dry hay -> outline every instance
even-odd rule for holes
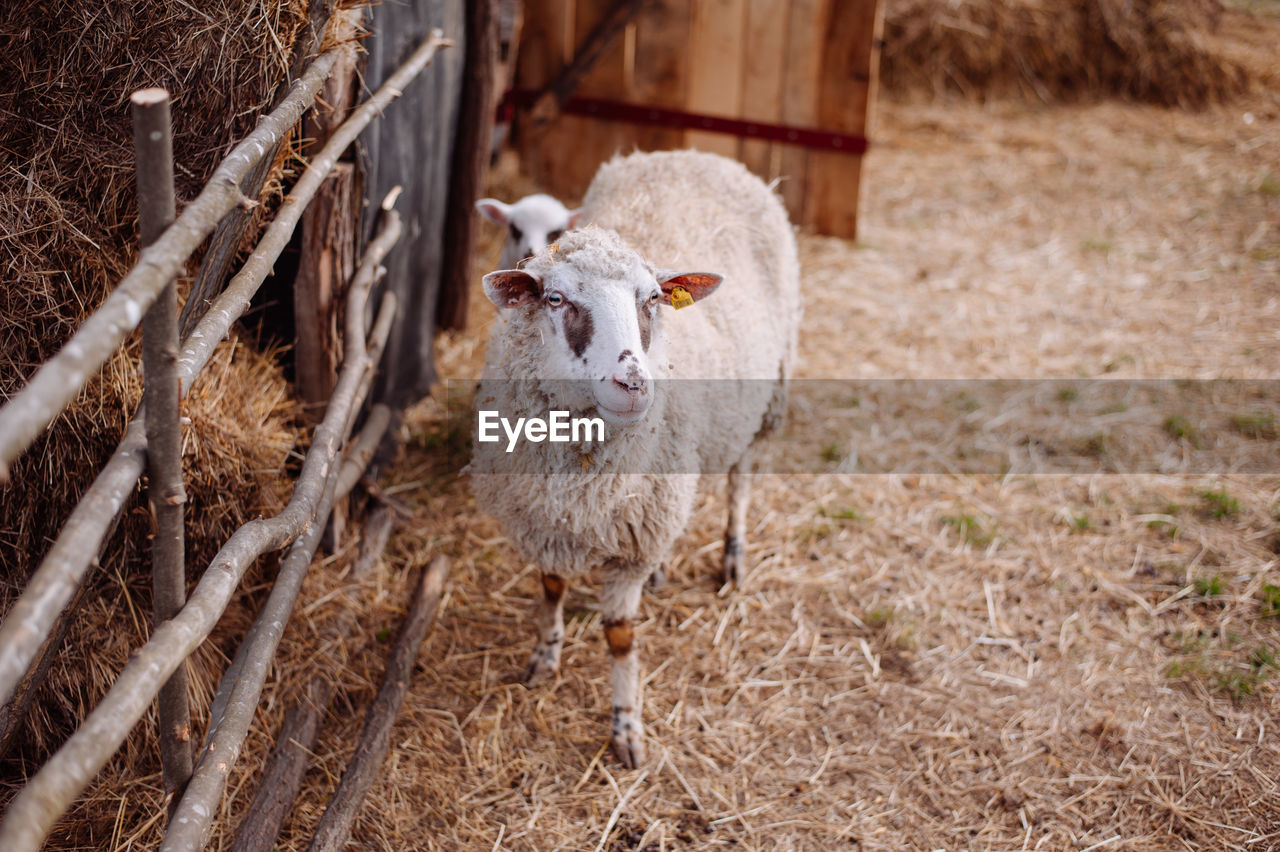
[[[894,91],[959,92],[970,98],[1017,95],[1033,100],[1052,101],[1086,96],[1113,95],[1170,106],[1197,107],[1223,101],[1277,81],[1275,44],[1280,31],[1274,19],[1224,5],[1220,0],[1079,0],[1065,4],[1033,0],[891,0],[887,3],[881,80]]]
[[[306,13],[304,0],[132,4],[127,11],[90,2],[42,3],[23,0],[2,5],[0,30],[9,36],[0,63],[0,217],[0,326],[7,330],[0,344],[0,395],[7,395],[63,344],[136,260],[136,209],[128,96],[137,88],[162,84],[173,94],[178,206],[191,199],[234,140],[248,132],[284,74],[290,47]],[[280,509],[286,462],[295,441],[297,413],[273,353],[257,353],[233,339],[222,344],[184,405],[188,503],[188,563],[194,576],[238,525],[256,516]],[[14,465],[13,482],[0,490],[1,609],[7,608],[49,546],[77,500],[118,442],[142,392],[137,334],[106,365],[76,400]],[[134,498],[104,555],[49,681],[3,776],[12,782],[69,732],[103,693],[129,654],[148,635],[150,589],[143,567],[151,519],[142,501]],[[215,639],[192,660],[198,693],[216,684],[221,646]],[[113,767],[151,764],[152,725],[135,733]]]
[[[1280,648],[1280,618],[1269,615],[1265,586],[1280,586],[1277,530],[1280,476],[855,476],[761,477],[756,484],[749,553],[757,566],[742,590],[722,594],[713,581],[725,514],[718,494],[708,494],[680,543],[667,587],[646,595],[641,611],[651,757],[644,771],[622,772],[607,751],[609,675],[593,588],[571,591],[562,676],[534,691],[513,682],[529,651],[536,578],[442,462],[450,425],[440,398],[412,412],[404,453],[382,490],[400,509],[402,522],[380,569],[358,589],[346,588],[354,542],[313,568],[217,821],[211,848],[227,848],[285,708],[313,672],[327,672],[341,687],[279,849],[303,849],[353,749],[416,568],[440,551],[454,556],[454,576],[353,840],[364,849],[1013,849],[1269,849],[1280,843],[1279,676],[1256,651]],[[1278,377],[1280,305],[1273,296],[1280,254],[1280,105],[1274,99],[1196,115],[1113,103],[1041,111],[1005,105],[887,105],[868,164],[860,244],[809,236],[801,242],[808,305],[802,378]],[[155,846],[160,833],[158,777],[113,763],[51,845],[118,849]],[[453,379],[477,375],[491,306],[476,296],[470,333],[440,339],[440,374]],[[359,615],[359,631],[341,644],[327,637],[345,609]],[[500,235],[490,230],[476,272],[496,258]],[[530,188],[509,175],[494,193],[513,198]]]
[[[815,849],[989,848],[1266,849],[1280,844],[1279,676],[1263,651],[1280,652],[1280,625],[1266,587],[1280,586],[1280,476],[764,476],[757,481],[749,550],[757,568],[741,590],[722,593],[713,581],[725,514],[719,494],[707,494],[669,567],[670,582],[642,603],[651,761],[641,772],[622,772],[607,751],[608,664],[593,587],[571,591],[562,676],[534,691],[513,682],[529,651],[536,578],[443,463],[451,425],[439,398],[412,412],[405,452],[383,489],[402,514],[383,566],[360,589],[346,589],[353,544],[312,571],[211,843],[223,849],[248,800],[283,711],[312,672],[328,672],[341,687],[280,849],[303,849],[350,755],[408,593],[410,573],[439,551],[454,556],[454,576],[353,840],[366,849]],[[1280,268],[1280,153],[1280,103],[1256,100],[1243,109],[1195,115],[1114,103],[1036,112],[1015,106],[887,106],[870,161],[861,244],[810,236],[801,240],[808,306],[802,378],[1278,377],[1280,316],[1272,285]],[[153,845],[159,835],[157,778],[119,773],[99,778],[82,817],[107,848]],[[492,308],[475,298],[472,333],[440,339],[441,375],[475,377]],[[359,631],[342,644],[326,637],[344,609],[359,614]],[[500,235],[489,230],[476,272],[496,258]],[[494,193],[513,198],[530,187],[507,175]]]

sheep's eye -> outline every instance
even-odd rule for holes
[[[656,304],[660,299],[661,293],[658,291],[654,291],[649,298],[649,303]]]
[[[511,235],[514,240],[519,241],[523,235],[521,229],[513,224],[509,224],[509,230]]]
[[[552,243],[558,240],[563,234],[563,229],[559,230],[553,230],[547,234],[547,242]]]
[[[565,301],[564,297],[558,293],[551,293],[546,296],[546,302],[550,307],[555,308],[562,306]]]

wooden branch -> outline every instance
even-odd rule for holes
[[[488,166],[493,122],[492,92],[498,53],[498,36],[496,0],[474,0],[466,5],[467,46],[453,152],[443,242],[443,254],[439,293],[437,297],[436,326],[441,329],[465,330],[472,277],[471,269],[476,216],[474,208]]]
[[[222,286],[235,260],[247,229],[252,219],[251,211],[238,206],[222,218],[215,231],[180,314],[181,334],[187,335],[204,314],[210,302]],[[293,57],[286,79],[278,87],[271,106],[273,111],[287,95],[293,82],[298,79],[319,51],[336,0],[316,0],[309,4],[309,20],[296,40]],[[243,180],[240,188],[245,198],[258,199],[283,139],[271,147]]]
[[[327,472],[324,495],[313,518],[283,560],[268,600],[242,643],[233,662],[220,683],[210,715],[210,727],[205,746],[186,791],[174,811],[161,851],[202,849],[207,842],[210,825],[230,773],[253,720],[265,680],[307,572],[317,550],[335,500],[339,475],[345,464],[333,464]],[[370,385],[366,378],[376,362],[369,353],[382,351],[389,328],[388,324],[375,324],[367,349],[362,328],[356,340],[347,339],[348,354],[339,382],[348,381],[357,386],[342,428],[344,437]],[[346,306],[363,317],[368,287],[353,293]],[[400,233],[399,219],[393,219],[384,235],[393,238]],[[380,317],[388,313],[387,306],[394,306],[394,294],[386,294]]]
[[[231,845],[231,852],[272,852],[276,847],[276,839],[297,797],[320,731],[322,718],[327,712],[334,692],[328,673],[321,673],[313,677],[304,692],[305,697],[287,710],[274,746],[261,773],[255,794],[239,823]],[[385,547],[394,521],[393,513],[383,504],[376,504],[365,519],[359,553],[350,575],[350,586],[354,587],[369,574]],[[342,612],[333,632],[336,644],[342,644],[351,634],[357,622],[349,587],[338,606]]]
[[[327,475],[324,496],[314,517],[281,564],[272,591],[220,683],[212,706],[206,744],[187,790],[176,808],[161,848],[163,852],[202,848],[229,774],[247,734],[271,664],[305,576],[322,537],[334,501],[342,466],[334,465]],[[346,324],[345,356],[342,371],[343,378],[355,383],[357,389],[342,425],[343,440],[350,429],[352,411],[358,410],[368,388],[365,377],[375,364],[370,362],[363,324],[366,304],[378,264],[402,233],[400,218],[394,211],[388,211],[349,291],[345,306],[348,316],[356,319]]]
[[[238,186],[251,167],[296,124],[336,61],[339,53],[331,50],[319,57],[299,80],[281,106],[260,120],[257,128],[240,142],[218,167],[199,195],[155,242],[141,252],[139,260],[102,305],[84,323],[58,353],[44,363],[23,388],[0,409],[0,484],[7,481],[9,465],[79,392],[82,387],[133,330],[165,284],[180,273],[186,261],[227,212],[246,201]]]
[[[258,617],[246,635],[237,658],[239,669],[228,669],[219,688],[220,694],[226,687],[225,709],[211,730],[208,744],[174,813],[160,848],[161,852],[203,849],[207,842],[209,829],[227,781],[248,732],[267,675],[307,571],[319,545],[332,505],[338,471],[334,466],[326,479],[325,492],[314,518],[283,559],[271,592]]]
[[[181,459],[180,388],[177,374],[178,318],[176,282],[169,280],[143,319],[143,360],[149,478],[148,495],[156,525],[152,548],[153,623],[157,625],[177,614],[185,601],[184,533],[184,504],[186,499]],[[153,243],[175,219],[170,98],[166,90],[153,88],[136,91],[131,97],[141,243],[144,248]],[[163,783],[166,794],[171,796],[184,786],[192,773],[191,735],[186,666],[180,666],[160,690],[157,707]]]
[[[128,427],[121,444],[75,509],[55,542],[0,627],[0,700],[7,702],[63,610],[81,584],[93,557],[145,466],[146,444],[143,423],[144,412],[140,410]],[[302,175],[250,257],[184,343],[177,365],[184,396],[232,325],[248,308],[250,300],[288,243],[302,211],[349,141],[393,100],[412,76],[404,72],[416,62],[415,75],[429,62],[437,48],[452,45],[435,31],[413,56],[365,105],[372,108],[351,117],[342,129],[359,122],[355,130],[333,138]]]
[[[333,688],[327,676],[316,676],[310,682],[301,701],[288,709],[272,751],[261,774],[256,794],[240,821],[230,847],[233,852],[271,852],[278,847],[275,842],[298,794],[319,734],[322,720],[332,700]]]
[[[364,382],[367,368],[362,359],[343,371],[325,420],[317,427],[291,500],[282,513],[272,518],[255,520],[237,530],[207,568],[180,614],[156,628],[150,640],[132,656],[107,694],[79,728],[12,801],[0,829],[0,848],[10,852],[37,849],[48,830],[116,749],[146,709],[162,683],[205,638],[221,616],[248,565],[260,555],[288,544],[314,519],[331,476],[336,473],[343,430],[356,404],[356,391]]]
[[[366,717],[360,741],[332,799],[321,818],[309,848],[310,852],[326,852],[344,849],[363,799],[388,751],[392,726],[403,702],[414,663],[440,600],[449,566],[448,557],[436,556],[419,578],[411,605],[388,661],[383,681]]]
[[[385,404],[377,404],[372,407],[360,432],[344,454],[344,462],[339,477],[336,496],[340,499],[348,495],[368,466],[386,431],[391,418],[390,408]]]
[[[179,615],[157,628],[150,641],[133,656],[103,700],[83,724],[12,801],[0,829],[0,848],[10,852],[36,849],[48,830],[124,739],[160,686],[216,625],[249,562],[262,553],[282,547],[300,532],[316,511],[328,472],[338,452],[340,429],[327,415],[316,431],[291,501],[278,517],[253,521],[238,530],[214,559]],[[342,126],[300,180],[259,245],[272,247],[265,254],[281,252],[304,206],[336,159],[366,125],[402,93],[403,87],[428,64],[438,48],[451,45],[436,29],[401,68]],[[227,326],[242,312],[260,280],[270,271],[271,262],[255,254],[210,309],[206,319]],[[331,412],[341,409],[343,425],[353,414],[350,409],[357,387],[368,382],[367,374],[340,383],[331,402]],[[179,367],[193,367],[201,352],[206,360],[217,340],[209,340],[196,329],[179,359]],[[389,328],[391,302],[385,301],[375,328]],[[33,632],[30,626],[17,622],[15,633]],[[8,628],[17,613],[16,605],[3,627]],[[19,669],[18,679],[34,653],[33,649]],[[76,584],[65,584],[69,598]],[[49,615],[52,622],[64,601]]]

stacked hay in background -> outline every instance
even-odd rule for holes
[[[0,65],[0,265],[4,281],[0,295],[0,397],[8,397],[68,339],[136,260],[137,231],[129,94],[140,87],[162,85],[173,94],[178,207],[193,198],[232,142],[250,130],[285,74],[292,44],[306,18],[307,0],[208,0],[195,6],[176,0],[128,5],[127,12],[89,0],[48,3],[18,0],[0,5],[0,31],[9,35]],[[234,340],[225,342],[184,403],[189,575],[194,578],[237,526],[254,517],[278,511],[287,495],[286,463],[296,439],[296,409],[275,358]],[[0,612],[7,610],[49,547],[76,502],[117,444],[142,392],[137,334],[104,368],[74,403],[14,466],[12,482],[0,490]],[[50,678],[8,760],[0,780],[16,781],[74,728],[150,630],[149,519],[145,501],[134,497],[93,573]],[[198,705],[222,666],[218,634],[190,662]],[[118,758],[137,766],[137,743],[149,751],[149,731],[139,730]]]
[[[1044,101],[1115,95],[1168,106],[1197,108],[1245,93],[1275,78],[1275,42],[1258,36],[1253,15],[1215,0],[1073,0],[1063,3],[1040,0],[886,0],[885,41],[882,56],[882,83],[892,91],[958,92],[974,99],[1014,95]]]

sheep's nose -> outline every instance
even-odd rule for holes
[[[613,384],[630,396],[644,396],[648,391],[648,379],[633,368],[624,375],[614,374],[613,379]]]

